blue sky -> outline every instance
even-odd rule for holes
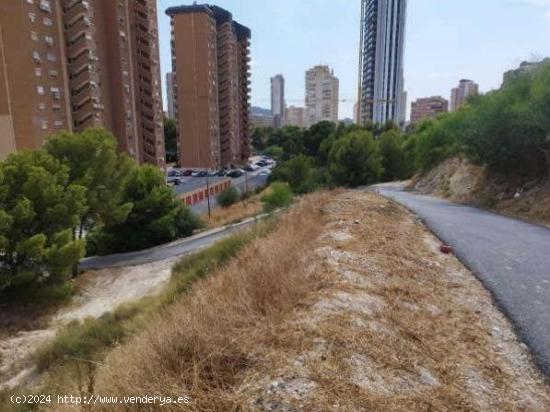
[[[483,92],[499,87],[505,70],[518,66],[521,61],[536,57],[550,56],[550,0],[408,0],[408,7],[405,64],[405,82],[410,100],[433,95],[441,95],[448,99],[452,88],[463,78],[470,78],[478,82]],[[270,103],[270,77],[278,73],[285,75],[287,104],[304,105],[304,71],[317,64],[328,64],[333,68],[340,81],[340,118],[351,117],[357,92],[357,77],[360,0],[214,0],[210,2],[232,11],[235,20],[252,28],[252,104],[268,108]],[[190,1],[158,0],[158,6],[163,86],[165,73],[170,70],[170,21],[164,12],[167,7],[193,3]]]

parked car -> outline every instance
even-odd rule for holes
[[[240,169],[236,169],[231,171],[226,175],[232,178],[238,178],[244,175],[244,171]]]
[[[193,170],[191,176],[194,177],[199,177],[199,175],[201,172],[202,171]]]
[[[264,167],[268,166],[268,163],[267,162],[262,160],[263,161],[260,161],[256,162],[256,165],[260,167]]]
[[[193,171],[194,170],[187,170],[182,173],[183,176],[187,176],[188,177],[192,175]]]
[[[226,170],[222,169],[220,170],[216,173],[217,176],[222,177],[226,176],[228,172]]]
[[[272,170],[266,169],[264,170],[262,170],[259,174],[259,176],[270,176],[272,172],[270,171]]]

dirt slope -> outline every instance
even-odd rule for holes
[[[226,411],[230,410],[275,411],[548,411],[550,406],[549,388],[533,365],[526,347],[517,340],[508,321],[494,306],[483,286],[454,257],[440,253],[439,242],[411,214],[388,200],[363,192],[350,192],[310,197],[282,221],[275,233],[248,246],[234,263],[200,284],[150,328],[111,355],[97,377],[95,391],[99,395],[190,395],[191,406],[166,405],[161,410]],[[100,410],[156,410],[149,405],[103,405]]]
[[[469,203],[477,206],[494,210],[507,215],[550,226],[550,179],[540,180],[525,180],[502,176],[488,174],[484,168],[473,165],[459,157],[446,160],[424,175],[416,177],[409,187],[422,193],[443,197],[458,202]]]

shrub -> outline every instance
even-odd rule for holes
[[[334,181],[338,185],[353,187],[374,183],[378,181],[383,171],[381,160],[377,145],[371,133],[364,130],[350,132],[336,140],[330,151],[329,158],[329,170]]]
[[[218,204],[223,208],[227,208],[238,202],[240,197],[239,192],[235,187],[231,186],[226,189],[220,193],[218,195],[216,199]]]
[[[293,198],[292,192],[289,187],[285,184],[278,182],[276,182],[270,185],[270,193],[264,195],[261,199],[265,211],[269,213],[275,210],[275,209],[289,206],[292,202]]]
[[[277,165],[270,177],[270,181],[280,181],[287,182],[294,193],[298,193],[300,194],[309,192],[315,189],[315,177],[316,171],[313,166],[314,162],[313,159],[304,155],[299,155]]]

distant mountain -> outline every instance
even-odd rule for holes
[[[255,106],[252,106],[250,112],[251,115],[262,116],[271,116],[271,110]]]

